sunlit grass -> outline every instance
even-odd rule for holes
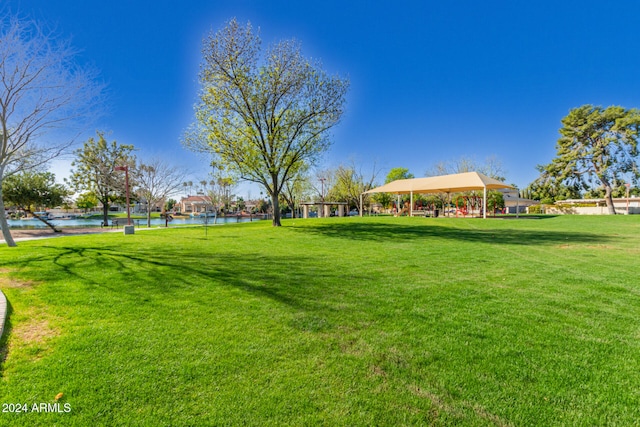
[[[0,248],[0,286],[10,302],[10,315],[2,351],[1,403],[53,403],[58,392],[71,409],[69,413],[1,414],[0,425],[315,425],[604,425],[633,425],[640,417],[640,340],[640,289],[633,271],[639,252],[640,218],[632,217],[563,217],[534,220],[504,220],[397,218],[340,218],[285,221],[281,229],[264,222],[204,228],[157,230],[126,236],[119,233],[22,242],[17,249]]]

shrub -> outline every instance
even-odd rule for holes
[[[544,214],[545,212],[544,205],[540,204],[536,205],[530,206],[527,208],[527,212],[530,214]]]

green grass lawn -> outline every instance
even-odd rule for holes
[[[68,237],[19,243],[19,248],[0,247],[0,286],[9,301],[9,317],[1,351],[0,402],[6,412],[12,404],[48,404],[67,413],[0,413],[0,425],[155,426],[264,425],[569,425],[639,425],[640,413],[640,282],[636,275],[640,248],[640,216],[560,217],[542,219],[350,218],[287,220],[282,228],[272,229],[269,221],[211,227],[151,230],[130,235],[112,234]],[[54,406],[56,394],[64,394]]]

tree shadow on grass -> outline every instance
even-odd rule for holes
[[[429,223],[418,225],[410,225],[390,223],[362,222],[342,223],[341,222],[330,223],[306,224],[302,226],[289,226],[292,230],[302,233],[313,234],[331,238],[365,241],[390,242],[404,240],[423,240],[440,239],[474,243],[524,245],[546,245],[570,242],[591,243],[602,243],[610,241],[611,237],[605,235],[585,232],[579,232],[501,228],[492,228],[488,229],[450,227]]]
[[[237,252],[229,253],[212,252],[197,258],[190,254],[185,257],[169,252],[156,253],[151,249],[137,249],[135,244],[124,247],[100,245],[76,247],[72,245],[57,245],[26,258],[12,260],[7,275],[33,274],[36,282],[55,281],[55,287],[40,295],[43,301],[59,306],[57,310],[66,310],[66,304],[72,311],[74,306],[91,304],[97,310],[92,316],[106,316],[107,322],[112,318],[123,318],[142,323],[149,313],[160,313],[159,317],[167,320],[181,311],[187,316],[202,316],[219,306],[223,310],[235,309],[242,310],[247,301],[256,301],[255,307],[264,304],[282,306],[283,319],[290,327],[325,333],[339,324],[335,317],[335,307],[342,302],[338,295],[339,271],[322,271],[319,261],[305,256],[287,257],[262,254],[244,257],[239,256]],[[8,303],[8,318],[4,335],[0,343],[0,378],[3,374],[4,362],[7,355],[7,338],[11,333],[11,307]],[[306,271],[311,268],[318,272],[311,277]],[[69,286],[68,292],[64,291],[64,286]]]
[[[232,289],[288,307],[290,313],[301,316],[301,323],[308,322],[313,327],[338,324],[334,317],[341,306],[342,286],[346,273],[355,287],[370,282],[368,273],[351,267],[346,271],[313,254],[288,253],[272,254],[260,250],[241,253],[237,248],[228,252],[212,240],[211,245],[201,245],[201,253],[177,246],[170,250],[161,250],[155,246],[141,246],[132,241],[125,244],[103,240],[87,245],[77,245],[62,243],[43,247],[27,256],[10,260],[5,267],[19,271],[25,268],[35,281],[56,281],[61,286],[70,281],[75,282],[73,292],[79,290],[91,293],[96,289],[101,303],[174,310],[175,306],[168,299],[181,299],[184,304],[200,307],[210,307],[220,295],[219,289]],[[422,223],[342,222],[313,223],[309,222],[301,226],[288,225],[282,232],[303,233],[335,239],[378,242],[406,240],[416,242],[446,240],[483,244],[536,245],[555,245],[569,241],[593,244],[613,239],[605,235],[591,233],[487,227],[483,225]],[[352,315],[367,318],[371,314],[366,311],[367,303],[363,302]]]
[[[204,294],[210,296],[212,287],[234,288],[273,300],[297,310],[315,310],[324,305],[323,300],[330,287],[342,280],[340,272],[324,268],[322,261],[314,257],[251,255],[243,257],[235,253],[215,252],[198,257],[177,255],[171,252],[160,253],[150,250],[137,250],[133,244],[127,248],[102,246],[52,246],[47,253],[21,260],[15,260],[7,266],[19,270],[25,267],[46,269],[46,276],[53,280],[73,280],[81,282],[87,288],[96,287],[136,299],[142,303],[158,301],[200,288],[209,290]],[[199,300],[196,292],[194,302],[206,305],[211,302],[205,298]],[[308,270],[313,268],[314,274],[309,276]],[[362,280],[368,279],[363,271]],[[108,272],[107,277],[103,276],[102,272]]]

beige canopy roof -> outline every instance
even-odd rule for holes
[[[398,194],[423,193],[447,193],[460,192],[485,189],[490,190],[504,188],[512,188],[512,186],[477,172],[463,173],[430,177],[398,180],[370,190],[364,193],[379,193],[384,192]]]
[[[483,217],[486,218],[486,191],[490,190],[513,187],[502,182],[477,172],[463,173],[421,178],[397,180],[379,187],[370,190],[364,193],[379,193],[410,194],[413,200],[413,193],[451,193],[478,190],[483,190]]]

